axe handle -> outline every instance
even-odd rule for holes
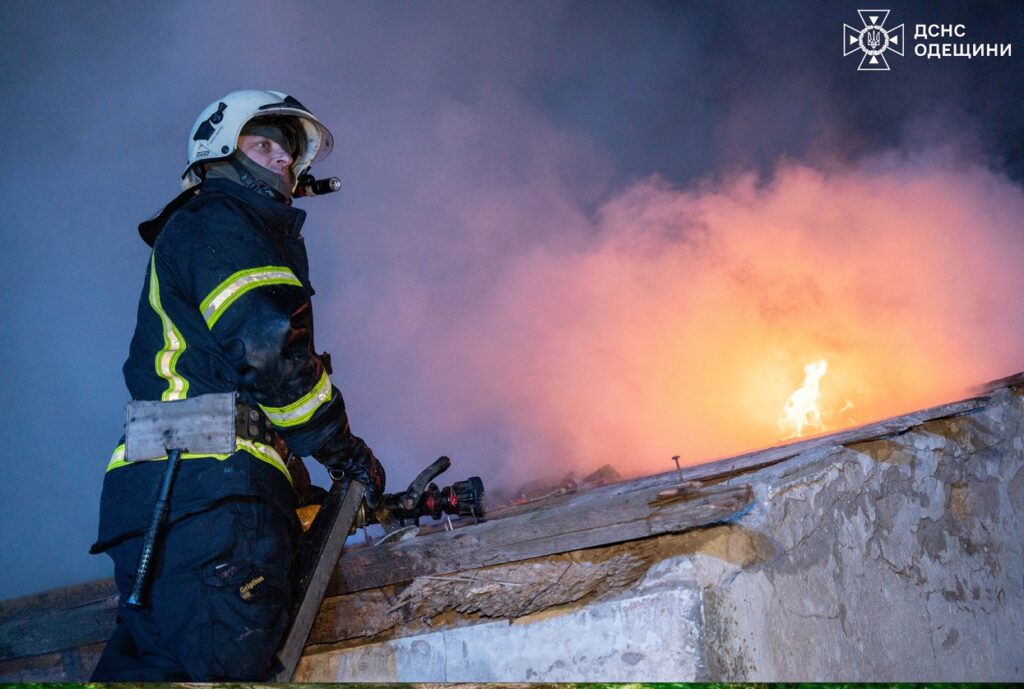
[[[136,573],[130,594],[125,602],[128,607],[137,608],[146,607],[143,599],[156,542],[160,537],[169,507],[169,499],[175,475],[182,453],[182,449],[173,449],[168,451],[167,464],[156,502],[144,538]]]

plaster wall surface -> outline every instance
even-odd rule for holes
[[[755,485],[757,506],[734,523],[705,528],[699,549],[656,562],[637,583],[574,606],[565,606],[513,620],[492,620],[304,656],[296,681],[783,681],[1024,680],[1024,490],[1024,398],[1004,389],[978,410],[926,422],[894,436],[843,446],[826,446],[731,480]]]
[[[763,470],[757,478],[762,508],[745,517],[743,525],[766,536],[772,554],[742,570],[700,553],[691,559],[702,594],[704,677],[724,680],[783,681],[826,679],[858,681],[961,680],[1007,681],[1024,679],[1024,551],[1020,536],[1024,527],[1024,451],[1021,397],[1005,391],[985,407],[960,416],[931,421],[895,437],[829,449]]]
[[[615,601],[601,602],[564,615],[534,615],[511,622],[504,620],[407,637],[358,647],[347,652],[303,657],[294,681],[316,682],[357,681],[378,682],[587,682],[594,681],[617,682],[640,676],[656,681],[669,681],[682,672],[695,676],[698,638],[696,620],[699,616],[699,595],[692,588],[666,589]]]

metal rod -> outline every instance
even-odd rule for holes
[[[145,590],[156,543],[160,537],[169,507],[169,499],[175,475],[182,453],[182,449],[170,449],[168,453],[167,464],[156,502],[145,534],[135,577],[130,594],[125,602],[128,607],[137,608],[146,607],[144,601]]]

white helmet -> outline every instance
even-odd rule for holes
[[[229,158],[235,153],[239,136],[246,123],[257,117],[274,116],[295,117],[305,135],[305,140],[292,165],[293,179],[297,181],[313,162],[327,157],[333,147],[333,135],[300,102],[283,92],[262,90],[239,90],[213,102],[203,110],[193,125],[190,133],[188,163],[182,178],[182,189],[186,190],[202,182],[202,164]]]

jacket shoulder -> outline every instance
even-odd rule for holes
[[[170,218],[154,245],[155,250],[173,250],[183,244],[208,246],[224,243],[230,244],[239,241],[252,241],[254,233],[259,235],[260,223],[257,216],[253,213],[239,200],[227,194],[212,191],[199,194],[190,200]]]
[[[196,195],[172,218],[172,222],[177,221],[208,222],[220,219],[233,220],[244,220],[252,223],[256,218],[254,214],[243,202],[231,195],[215,190],[210,190]]]

